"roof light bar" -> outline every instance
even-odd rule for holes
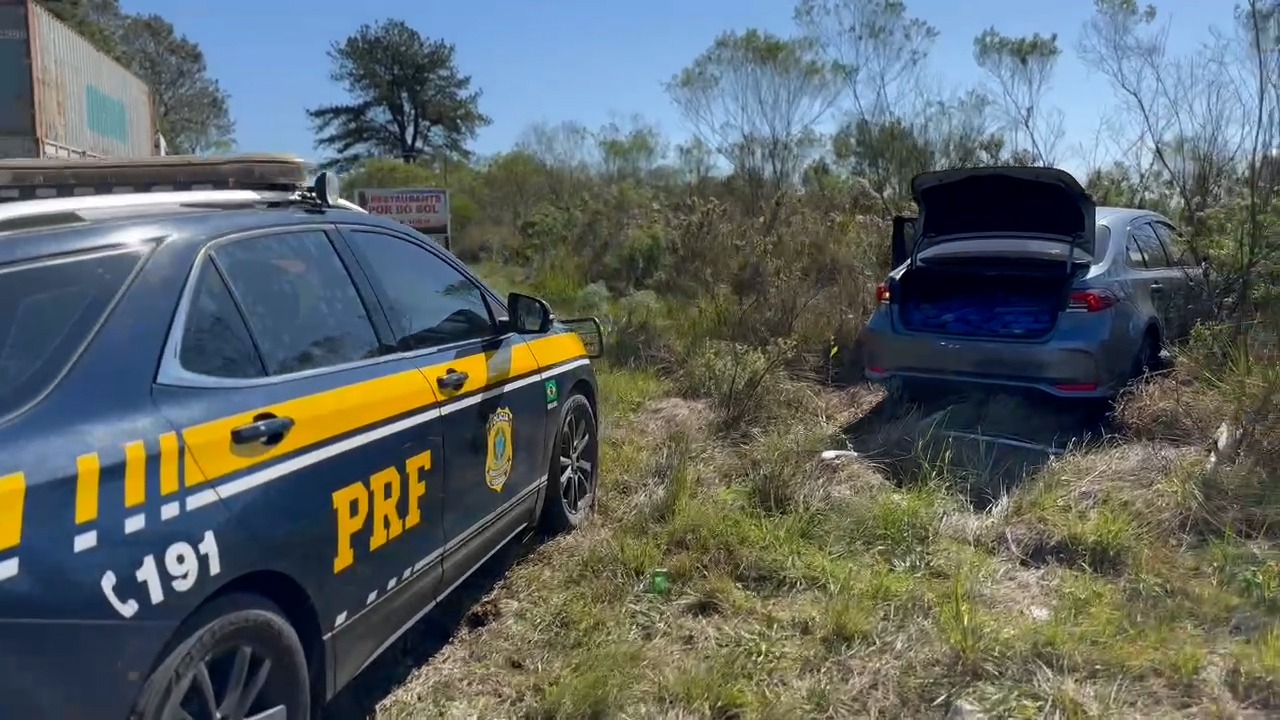
[[[235,189],[267,191],[295,191],[307,185],[307,165],[300,157],[278,154],[243,154],[221,157],[179,156],[103,159],[8,159],[0,160],[0,202],[16,200],[123,193]]]

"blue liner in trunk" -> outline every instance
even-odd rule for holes
[[[904,325],[910,330],[958,335],[1011,338],[1032,338],[1042,336],[1051,331],[1056,322],[1056,314],[1044,295],[1003,292],[956,296],[938,300],[905,302],[900,308],[900,316]]]

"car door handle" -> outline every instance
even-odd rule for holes
[[[267,414],[255,417],[252,423],[231,429],[231,439],[234,445],[244,445],[256,443],[268,446],[279,444],[295,424],[291,417],[281,417]]]
[[[1157,292],[1162,291],[1164,286],[1158,282],[1153,282],[1150,286],[1150,291]]]
[[[467,373],[449,368],[445,374],[437,378],[437,384],[440,389],[452,392],[456,392],[462,389],[469,378]]]

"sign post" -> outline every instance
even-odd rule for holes
[[[370,214],[388,217],[409,226],[422,233],[442,242],[446,249],[451,249],[451,220],[448,190],[440,188],[401,188],[393,189],[356,189],[356,203]]]

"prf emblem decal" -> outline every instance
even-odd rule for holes
[[[487,454],[485,470],[487,486],[496,492],[501,492],[510,474],[513,462],[512,433],[513,415],[508,408],[503,407],[496,410],[487,422]]]
[[[557,406],[558,399],[558,386],[555,378],[544,382],[547,409],[551,409]]]

